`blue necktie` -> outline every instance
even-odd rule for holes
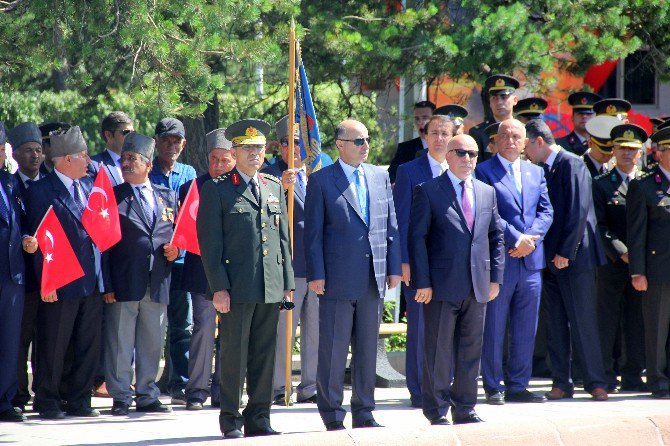
[[[139,203],[147,223],[152,228],[154,224],[154,215],[147,199],[143,192],[144,186],[137,186],[137,190],[139,197]]]
[[[305,193],[306,189],[305,190],[304,174],[302,170],[298,170],[297,177],[299,186],[302,192]]]
[[[522,198],[522,188],[520,179],[519,179],[515,176],[512,163],[508,163],[508,172],[510,175],[514,183],[520,199]]]
[[[369,225],[368,197],[367,196],[366,191],[363,185],[363,172],[357,169],[355,172],[355,182],[358,199],[360,207],[366,223]]]
[[[9,208],[8,207],[3,196],[0,193],[0,217],[2,217],[5,221],[9,222],[10,218]]]
[[[73,190],[73,196],[75,204],[79,212],[80,217],[83,213],[85,208],[82,198],[81,191],[79,183],[75,180],[72,184]]]

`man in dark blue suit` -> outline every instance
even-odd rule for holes
[[[12,175],[5,171],[0,171],[0,331],[0,401],[0,421],[19,422],[26,420],[21,410],[14,407],[12,401],[17,389],[17,363],[21,330],[21,321],[24,299],[24,262],[21,250],[22,243],[21,218],[22,203],[19,194],[19,186],[17,181]],[[4,123],[0,122],[0,143],[4,146],[6,139]]]
[[[341,430],[346,412],[342,407],[344,379],[349,343],[352,347],[352,415],[354,428],[379,427],[372,414],[375,405],[374,394],[376,375],[376,352],[383,297],[386,285],[392,289],[400,283],[401,268],[399,240],[390,182],[387,173],[377,167],[364,163],[369,153],[369,136],[367,128],[360,122],[348,118],[337,126],[335,137],[340,157],[339,161],[312,174],[308,185],[305,206],[305,251],[307,263],[307,278],[310,289],[320,296],[319,309],[319,340],[317,378],[317,403],[322,420],[328,430]]]
[[[213,407],[218,407],[219,398],[218,345],[217,350],[216,373],[212,379],[212,365],[216,326],[216,311],[211,301],[207,297],[207,281],[201,256],[191,252],[186,252],[184,263],[183,285],[185,290],[191,294],[193,309],[193,330],[189,347],[189,361],[188,368],[189,380],[185,388],[187,410],[201,410],[207,397],[211,394],[211,403]],[[235,166],[235,160],[232,150],[232,143],[225,138],[225,128],[214,130],[206,135],[206,143],[208,151],[208,172],[180,186],[179,195],[180,202],[182,205],[194,180],[199,192],[206,182],[232,170]],[[211,392],[209,383],[211,379]]]
[[[91,157],[92,162],[89,167],[89,174],[94,180],[99,169],[99,164],[103,163],[113,187],[121,184],[124,180],[122,175],[121,158],[121,152],[125,137],[130,133],[135,131],[132,120],[125,112],[115,111],[107,115],[101,122],[101,133],[106,145],[106,149],[102,152]]]
[[[105,373],[107,390],[113,399],[112,415],[128,415],[128,408],[132,403],[134,392],[137,412],[171,412],[170,408],[159,401],[160,391],[155,382],[157,376],[162,349],[167,307],[169,299],[171,264],[178,256],[178,249],[170,244],[177,207],[177,193],[165,187],[151,184],[148,179],[155,144],[153,139],[133,132],[126,137],[122,148],[121,161],[125,182],[115,187],[114,192],[119,209],[119,215],[122,239],[104,253],[105,300],[106,304],[104,333],[105,347]],[[131,388],[133,377],[133,360],[135,367],[135,390]]]
[[[426,139],[428,143],[428,153],[400,166],[397,172],[396,181],[393,188],[393,194],[399,230],[401,249],[403,292],[406,302],[407,331],[406,366],[406,378],[412,407],[422,408],[421,393],[421,384],[423,365],[423,340],[424,336],[423,317],[423,305],[415,301],[415,291],[410,285],[410,271],[407,238],[410,211],[412,203],[412,195],[415,187],[430,179],[437,177],[446,171],[448,167],[446,160],[447,144],[452,137],[455,129],[453,121],[445,115],[434,115],[429,121],[426,128]]]
[[[408,244],[413,286],[416,290],[416,300],[424,305],[425,341],[423,387],[423,412],[433,425],[449,424],[446,415],[451,405],[453,424],[481,422],[474,409],[477,399],[477,387],[486,309],[486,303],[498,295],[504,269],[504,239],[497,208],[495,190],[472,177],[478,153],[477,142],[470,135],[456,135],[448,144],[447,160],[449,167],[445,174],[416,187],[411,211],[408,235]]]
[[[545,395],[550,400],[571,398],[575,390],[570,371],[570,339],[574,338],[576,350],[582,369],[585,390],[597,401],[607,400],[606,384],[599,340],[596,307],[595,270],[606,261],[598,228],[592,199],[591,176],[580,158],[557,145],[547,124],[539,120],[533,120],[526,124],[527,137],[526,154],[534,163],[542,163],[545,170],[550,200],[554,210],[553,224],[544,239],[545,257],[549,266],[544,278],[549,320],[548,349],[553,371],[553,389]]]
[[[419,136],[415,138],[399,143],[395,154],[389,165],[388,171],[391,183],[395,184],[397,170],[399,166],[416,158],[418,153],[426,149],[427,145],[424,132],[425,126],[432,115],[436,107],[431,101],[421,101],[414,104],[413,120],[414,127]]]
[[[51,155],[56,169],[28,189],[27,211],[30,233],[34,233],[49,207],[53,206],[54,211],[84,272],[84,276],[42,297],[38,311],[37,340],[37,362],[38,384],[35,390],[35,405],[44,419],[62,419],[65,415],[63,409],[71,416],[96,417],[100,413],[91,407],[91,391],[98,362],[101,341],[102,299],[99,293],[102,289],[102,279],[99,252],[81,223],[81,217],[93,184],[87,173],[87,167],[90,161],[87,148],[79,127],[72,127],[66,131],[51,135]],[[68,395],[61,395],[59,391],[65,355],[71,342],[74,356],[68,380]],[[38,278],[41,274],[42,257],[41,253],[35,257]],[[67,407],[60,407],[63,399],[67,401]]]
[[[34,255],[24,252],[25,274],[25,293],[18,361],[18,386],[16,394],[13,399],[13,405],[23,410],[31,398],[27,365],[30,347],[35,341],[37,314],[38,306],[40,299],[40,286],[35,272],[34,261]],[[35,182],[41,178],[40,167],[44,158],[42,148],[42,134],[35,123],[25,122],[17,126],[9,132],[8,139],[13,149],[13,156],[18,165],[18,169],[14,176],[17,181],[20,201],[25,204],[27,198],[27,189]],[[27,228],[25,205],[21,209],[22,227]],[[37,370],[34,351],[30,358],[32,369]],[[35,374],[33,374],[33,387],[35,387]]]
[[[532,357],[537,324],[542,282],[541,277],[542,270],[545,266],[543,239],[551,225],[553,213],[542,168],[519,159],[527,140],[524,126],[519,120],[512,119],[501,122],[495,139],[496,155],[476,167],[476,178],[494,187],[497,196],[498,208],[505,237],[505,271],[500,294],[487,308],[482,357],[483,384],[489,404],[502,404],[506,401],[521,402],[544,402],[545,398],[527,390],[532,370]],[[503,342],[509,325],[507,371],[503,371]]]
[[[284,160],[288,160],[288,118],[286,115],[275,124],[276,133],[281,146],[282,156],[276,163],[267,167],[262,171],[281,178],[286,191],[290,184],[294,184],[293,195],[294,204],[293,215],[293,265],[296,289],[293,295],[292,337],[290,345],[294,345],[294,339],[297,326],[300,322],[301,331],[300,335],[301,381],[297,388],[296,402],[301,403],[316,403],[316,384],[319,326],[319,304],[317,295],[307,287],[304,237],[305,217],[305,199],[307,180],[306,168],[300,155],[299,130],[295,125],[294,164],[294,171],[288,170],[288,166]],[[273,384],[273,399],[275,404],[281,405],[285,404],[286,331],[286,313],[282,312],[279,318]]]

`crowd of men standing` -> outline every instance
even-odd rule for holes
[[[535,403],[572,397],[578,379],[597,402],[607,400],[610,392],[649,390],[654,398],[670,398],[668,368],[670,313],[668,228],[670,213],[670,124],[656,122],[651,159],[641,162],[647,133],[624,119],[631,104],[585,92],[571,94],[574,131],[557,141],[540,115],[547,102],[539,98],[517,99],[518,80],[495,74],[482,87],[494,117],[464,132],[465,108],[453,104],[438,108],[426,100],[415,105],[415,125],[421,137],[400,144],[388,172],[367,162],[370,138],[365,124],[348,118],[334,132],[340,160],[308,175],[299,151],[299,133],[289,135],[286,116],[274,125],[283,158],[266,166],[265,151],[272,129],[265,121],[247,118],[206,134],[209,172],[197,177],[194,168],[177,161],[187,142],[184,127],[176,118],[161,119],[152,138],[135,132],[130,116],[113,111],[100,123],[106,149],[90,159],[80,128],[63,123],[24,123],[0,135],[13,146],[18,172],[0,172],[0,315],[3,370],[0,374],[0,421],[22,421],[31,397],[27,372],[28,353],[32,345],[34,409],[42,419],[100,416],[91,405],[91,394],[113,398],[111,415],[126,416],[134,402],[137,412],[170,412],[172,407],[161,402],[156,380],[167,329],[171,403],[200,411],[208,398],[220,409],[219,425],[225,438],[277,434],[270,425],[270,407],[294,393],[284,386],[286,311],[293,311],[293,334],[301,324],[301,379],[295,403],[316,404],[327,430],[344,430],[343,387],[350,345],[353,428],[380,427],[373,416],[376,349],[385,290],[402,284],[408,326],[406,376],[411,401],[433,425],[454,424],[481,422],[475,410],[480,373],[488,404]],[[33,234],[50,207],[58,217],[83,271],[83,276],[49,294],[39,291],[44,251]],[[121,241],[101,253],[81,221],[101,168],[112,183],[120,218]],[[176,215],[193,187],[201,194],[196,221],[200,256],[172,245]],[[531,375],[546,359],[551,368],[552,390],[542,395],[527,390]],[[289,240],[287,200],[293,200],[293,239]],[[538,325],[547,327],[546,343],[538,333]],[[244,383],[249,400],[241,413]],[[210,378],[215,355],[217,373]],[[297,151],[288,153],[291,138]]]

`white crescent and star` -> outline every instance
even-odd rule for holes
[[[45,230],[45,238],[51,242],[51,249],[52,251],[55,245],[54,239],[52,234],[49,230]],[[45,261],[46,260],[48,264],[49,262],[53,261],[53,252],[48,252],[45,257]]]
[[[104,198],[105,200],[105,204],[108,200],[108,197],[104,189],[103,189],[99,187],[95,186],[91,189],[91,193],[89,195],[89,199],[86,208],[91,211],[93,210],[89,207],[90,200],[92,196],[96,193],[100,193]]]

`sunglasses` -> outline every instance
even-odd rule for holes
[[[366,142],[369,144],[371,139],[369,137],[365,138],[345,139],[339,139],[342,141],[353,142],[355,146],[363,146]]]
[[[467,155],[471,159],[476,158],[478,155],[478,151],[470,150],[472,151],[461,149],[453,149],[449,151],[451,152],[455,152],[455,153],[459,158],[463,158]]]
[[[124,136],[128,135],[129,133],[133,133],[134,131],[129,129],[125,129],[120,131]]]

